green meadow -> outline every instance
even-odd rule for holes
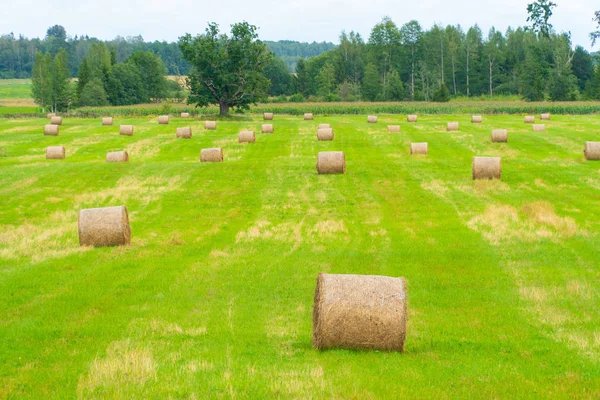
[[[314,122],[276,114],[274,134],[260,134],[262,116],[248,115],[218,121],[217,131],[205,131],[201,120],[172,118],[170,125],[158,125],[156,117],[116,117],[114,126],[101,126],[100,119],[65,118],[58,137],[42,135],[46,119],[0,119],[0,399],[81,398],[207,399],[211,398],[462,399],[598,399],[600,391],[600,162],[586,161],[582,152],[586,141],[600,141],[600,116],[553,115],[545,132],[534,133],[520,115],[484,116],[483,124],[471,124],[468,115],[420,115],[418,123],[408,124],[405,116],[380,115],[378,124],[367,124],[365,116],[315,116]],[[409,319],[404,353],[313,349],[311,341],[312,308],[316,279],[319,272],[399,276],[407,278]],[[131,246],[107,248],[79,247],[77,221],[80,208],[127,205],[132,231]],[[473,155],[502,157],[502,181],[472,181],[471,164]],[[317,175],[315,167],[318,151],[344,150],[348,169],[344,175]],[[224,163],[200,163],[201,148],[223,147]],[[336,135],[332,142],[317,142],[317,124],[330,123]],[[129,163],[105,163],[107,151],[128,150]],[[65,160],[45,160],[45,148],[64,144]],[[409,156],[410,142],[429,142],[428,156]],[[257,131],[256,143],[238,144],[237,133],[244,128]],[[509,143],[490,143],[491,129],[508,128]],[[192,139],[175,139],[175,128],[192,126]],[[119,136],[119,124],[135,124],[134,137]],[[446,133],[447,121],[460,121],[460,132]],[[401,133],[387,133],[387,124],[401,124]]]

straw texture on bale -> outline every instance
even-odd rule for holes
[[[417,143],[411,143],[410,152],[411,155],[416,154],[420,154],[427,155],[428,153],[428,143],[426,142],[421,142]]]
[[[223,162],[223,152],[221,148],[207,148],[201,150],[200,159],[201,157],[201,162]]]
[[[45,125],[44,130],[44,135],[57,136],[59,135],[59,127],[58,125],[54,125],[48,124],[50,125]]]
[[[323,129],[318,129],[317,136],[318,140],[321,141],[330,141],[334,139],[334,133],[332,128],[321,128]]]
[[[399,133],[400,131],[400,125],[388,125],[388,132],[393,133]]]
[[[78,226],[79,238],[80,246],[93,246],[98,247],[128,245],[130,242],[130,229],[127,209],[124,205],[114,207],[82,209],[79,213]]]
[[[316,167],[319,174],[344,174],[346,169],[345,156],[344,151],[333,151],[329,152],[318,152],[318,159]]]
[[[493,130],[492,133],[491,138],[492,142],[508,142],[508,133],[506,129],[501,129],[497,130]]]
[[[314,115],[311,113],[305,113],[304,116],[304,120],[312,120],[314,119]]]
[[[367,350],[395,351],[403,352],[406,335],[407,311],[407,289],[405,279],[383,276],[326,274],[322,273],[318,276],[314,299],[313,318],[313,346],[320,350],[335,348]]]
[[[120,135],[133,136],[134,132],[134,126],[132,125],[120,125]]]
[[[550,113],[544,113],[542,114],[541,115],[541,120],[548,120],[552,119],[550,117]]]
[[[158,117],[158,123],[161,124],[169,124],[169,116],[167,115],[163,115]]]
[[[274,132],[274,128],[273,124],[262,124],[261,131],[263,133],[272,133]]]
[[[49,119],[53,117],[56,116],[56,113],[48,113],[47,116],[48,120]]]
[[[113,118],[111,117],[106,117],[102,118],[102,125],[105,126],[112,126],[113,124]]]
[[[65,157],[65,148],[62,146],[48,146],[46,150],[46,159],[64,159]]]
[[[106,162],[127,162],[129,161],[129,157],[127,151],[119,151],[115,152],[108,152],[106,156]]]
[[[330,124],[326,123],[324,124],[320,124],[318,125],[318,129],[324,129],[331,128]]]
[[[191,127],[181,127],[176,129],[176,137],[179,138],[190,139],[192,136],[192,132]]]
[[[414,123],[412,122],[417,122],[417,120],[418,116],[416,115],[408,115],[407,118],[407,122]]]
[[[589,160],[600,160],[600,142],[587,142],[585,143],[584,154],[586,159]]]
[[[470,122],[475,123],[482,123],[482,116],[472,116],[472,121]]]
[[[180,115],[181,118],[188,118],[190,117],[190,113],[184,112],[183,111]]]
[[[274,114],[272,113],[264,113],[263,116],[264,120],[273,120]]]
[[[544,132],[546,130],[546,126],[543,124],[534,124],[532,127],[534,132]]]
[[[50,123],[53,125],[62,125],[62,117],[58,116],[53,116],[52,118],[51,116]]]
[[[247,142],[248,143],[254,143],[256,140],[256,136],[254,131],[240,131],[238,137],[238,142],[241,143]]]
[[[205,121],[205,129],[208,130],[215,130],[216,128],[216,121]]]
[[[535,121],[535,117],[533,116],[525,116],[524,121],[526,123],[534,123]]]
[[[479,179],[501,179],[502,172],[501,167],[501,157],[479,157],[475,156],[477,157],[473,157],[472,166],[472,176],[474,180]]]
[[[450,122],[448,123],[447,124],[447,131],[458,131],[459,129],[459,123],[457,122]]]
[[[369,123],[377,123],[378,119],[378,117],[376,116],[368,116],[367,121]]]

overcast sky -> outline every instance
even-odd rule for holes
[[[117,36],[133,36],[141,34],[146,41],[162,40],[175,41],[184,33],[201,34],[209,21],[217,22],[224,31],[231,23],[245,20],[259,27],[260,38],[266,40],[329,41],[337,43],[339,34],[343,30],[360,32],[367,40],[371,28],[385,16],[390,16],[398,26],[415,18],[426,30],[435,23],[448,24],[460,24],[463,28],[478,24],[486,34],[491,25],[503,31],[509,26],[523,26],[526,20],[526,5],[534,0],[450,0],[422,0],[410,1],[388,0],[332,0],[294,0],[290,1],[260,0],[197,1],[181,0],[78,0],[1,0],[4,4],[0,6],[0,33],[21,33],[28,37],[43,37],[48,26],[56,24],[64,25],[69,35],[86,34],[103,39],[111,39]],[[551,21],[557,31],[571,31],[574,42],[591,50],[589,33],[596,28],[592,20],[594,10],[600,9],[600,0],[553,0],[558,4]]]

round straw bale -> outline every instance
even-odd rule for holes
[[[163,115],[158,117],[158,123],[161,124],[169,124],[169,116],[167,115]]]
[[[408,115],[407,118],[407,122],[413,123],[418,121],[417,120],[418,116],[416,115]]]
[[[472,163],[472,176],[474,180],[479,179],[495,179],[493,178],[501,179],[502,170],[501,169],[501,157],[480,157],[474,156]]]
[[[127,162],[129,161],[129,157],[127,151],[119,151],[115,152],[108,152],[106,156],[106,162]]]
[[[56,116],[56,113],[48,113],[47,116],[48,120],[49,119],[53,117]]]
[[[264,120],[273,120],[274,114],[272,113],[264,113],[263,116]]]
[[[305,113],[304,116],[304,120],[312,120],[314,119],[314,115],[311,113]]]
[[[392,351],[403,352],[406,335],[407,309],[407,289],[405,279],[383,276],[327,274],[322,273],[318,276],[314,299],[313,318],[313,346],[320,350],[335,348]]]
[[[113,124],[113,118],[111,117],[106,117],[102,118],[102,125],[105,126],[112,126]]]
[[[181,112],[180,117],[183,118],[188,118],[190,117],[190,113],[186,112]]]
[[[318,159],[316,167],[319,174],[344,174],[346,169],[345,156],[344,151],[332,151],[328,152],[318,152]]]
[[[46,159],[64,159],[65,157],[65,150],[64,146],[48,146],[46,150]]]
[[[491,138],[492,142],[508,142],[508,133],[506,129],[500,129],[496,130],[493,130],[492,133]]]
[[[420,154],[427,155],[428,153],[428,143],[426,142],[422,142],[418,143],[411,143],[410,152],[411,155],[416,154]]]
[[[330,124],[326,123],[324,124],[320,124],[318,125],[318,129],[324,129],[331,128]]]
[[[202,149],[201,152],[200,156],[201,162],[223,162],[223,153],[222,148],[205,148],[207,149]]]
[[[216,121],[205,121],[205,129],[208,130],[215,130],[216,128]]]
[[[133,136],[134,132],[134,126],[132,125],[120,125],[120,135]]]
[[[589,160],[600,160],[600,142],[587,142],[585,143],[584,154],[586,159]]]
[[[330,141],[334,139],[334,133],[332,128],[325,128],[321,129],[318,129],[317,137],[319,141]]]
[[[127,210],[125,206],[118,206],[114,207],[82,209],[79,213],[78,226],[79,238],[80,246],[93,246],[97,247],[127,245],[130,243],[130,230],[128,214]]]
[[[58,125],[54,125],[48,124],[50,125],[45,125],[44,130],[44,135],[58,136],[59,134],[59,127]]]
[[[533,126],[532,127],[534,132],[543,132],[547,129],[546,128],[545,124],[533,124]]]
[[[256,140],[256,136],[254,132],[255,131],[240,131],[238,137],[238,142],[241,143],[245,142],[250,143],[254,143]]]
[[[524,121],[526,123],[534,123],[535,121],[535,117],[533,116],[525,116]]]
[[[377,123],[378,119],[378,117],[376,116],[368,116],[367,118],[367,122],[370,123]]]
[[[54,116],[52,117],[51,118],[50,123],[53,125],[62,125],[62,117],[58,116]]]
[[[388,125],[388,132],[393,133],[399,133],[400,131],[400,125]]]
[[[544,113],[542,114],[541,115],[541,120],[548,120],[552,119],[550,117],[550,113]]]
[[[192,136],[192,132],[191,127],[181,127],[176,129],[176,137],[179,138],[190,139]]]
[[[262,124],[261,131],[263,133],[272,133],[274,132],[274,128],[273,124]]]
[[[472,115],[472,119],[471,122],[474,123],[482,123],[482,116],[478,116],[474,115],[473,117]]]
[[[459,129],[459,123],[457,122],[450,122],[448,123],[447,124],[447,130],[448,132],[453,131],[458,131]]]

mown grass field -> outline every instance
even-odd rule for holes
[[[31,90],[31,79],[0,79],[0,116],[6,115],[23,114],[34,114],[40,112],[40,108],[33,102]]]
[[[245,127],[260,131],[260,117],[219,121],[217,131],[204,131],[202,121],[173,118],[170,125],[158,125],[156,118],[117,119],[113,127],[100,127],[100,119],[65,119],[58,138],[42,135],[45,119],[0,119],[0,398],[20,399],[35,398],[397,398],[547,398],[592,399],[600,397],[600,163],[583,159],[584,141],[600,141],[599,116],[554,116],[545,133],[533,133],[521,116],[486,116],[482,125],[471,125],[469,116],[421,116],[417,124],[406,124],[404,116],[380,116],[378,124],[366,124],[366,116],[315,117],[314,122],[291,116],[275,116],[275,134],[258,134],[255,144],[237,144],[237,133]],[[311,347],[311,317],[316,278],[319,272],[404,276],[408,282],[409,321],[404,354],[345,350],[317,351]],[[80,248],[77,237],[78,209],[126,204],[130,214],[132,244],[122,248]],[[502,156],[503,181],[471,181],[471,160],[474,155]],[[318,151],[345,150],[348,170],[345,175],[316,175],[315,166]],[[199,163],[200,148],[224,147],[224,163]],[[336,133],[334,142],[316,142],[317,124],[330,122]],[[104,163],[106,151],[129,150],[130,163]],[[66,160],[45,160],[46,146],[65,145]],[[429,156],[409,156],[410,141],[428,141]],[[490,143],[492,128],[508,128],[509,144]],[[192,125],[192,140],[175,139],[175,127]],[[134,137],[118,135],[118,124],[135,124]],[[445,133],[446,121],[460,121],[460,132]],[[400,123],[402,133],[386,133],[386,125]]]

